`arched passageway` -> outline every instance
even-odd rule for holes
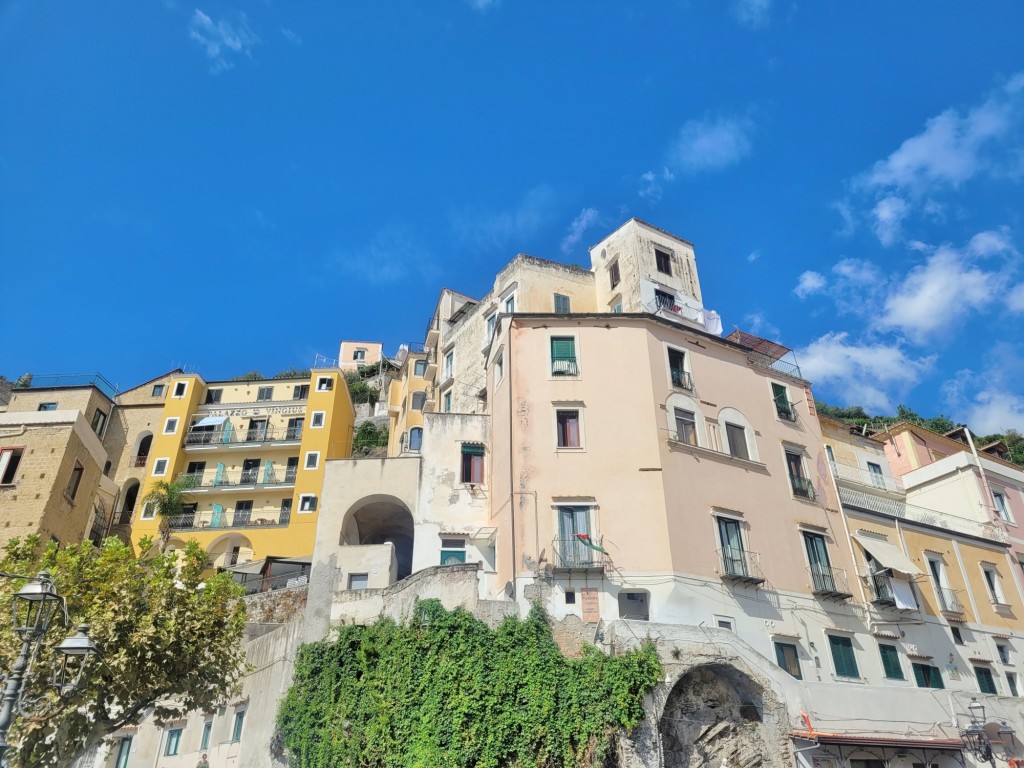
[[[140,484],[138,480],[132,479],[126,483],[123,493],[123,499],[117,521],[117,525],[130,525],[138,498],[138,494],[140,490]]]
[[[343,523],[340,544],[345,545],[369,545],[389,543],[394,544],[397,566],[397,579],[403,579],[411,574],[414,537],[414,523],[412,515],[404,504],[391,496],[373,499],[365,499],[349,510]]]

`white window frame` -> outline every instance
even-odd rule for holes
[[[442,412],[449,413],[451,412],[452,402],[452,387],[449,387],[446,391],[441,394]]]
[[[1000,643],[996,643],[997,654],[999,657],[1001,663],[1005,665],[1013,665],[1013,649],[1007,642]],[[1003,652],[1005,649],[1005,656]]]
[[[689,375],[691,383],[693,382],[693,376],[691,368],[691,356],[687,350],[680,346],[673,344],[666,343],[664,346],[664,357],[667,375],[670,389],[674,391],[693,391],[677,385],[672,381],[671,366],[669,354],[670,350],[682,354],[683,358],[683,372]]]
[[[557,314],[571,314],[571,296],[564,294],[556,293],[553,294],[553,312]],[[564,313],[559,313],[558,307],[559,299],[564,299],[565,301],[567,311]]]
[[[168,435],[172,435],[177,433],[178,426],[180,421],[178,417],[168,417],[165,421],[163,434]]]
[[[334,379],[329,376],[317,376],[316,392],[328,392],[333,391],[334,385]]]
[[[1016,524],[1009,507],[1005,490],[1001,488],[997,489],[990,486],[990,492],[991,492],[996,512],[1000,519],[1007,523]]]
[[[321,429],[325,428],[326,418],[326,411],[312,411],[310,419],[310,429]],[[316,422],[319,416],[319,424]]]
[[[317,511],[318,501],[316,494],[309,493],[299,494],[299,501],[297,513],[300,514],[310,514]],[[305,507],[307,499],[312,499],[312,508],[306,509]]]
[[[409,404],[409,410],[420,412],[424,410],[428,393],[424,390],[417,390],[410,393]],[[418,408],[416,404],[416,399],[417,395],[422,395],[422,401]]]
[[[7,473],[8,468],[16,452],[18,455],[19,465],[25,454],[25,446],[5,446],[0,449],[0,480],[2,480],[3,475]],[[15,469],[15,474],[10,483],[4,484],[4,487],[12,487],[16,486],[17,472]]]
[[[559,401],[552,403],[552,415],[554,428],[553,439],[554,450],[558,452],[577,453],[586,451],[586,442],[584,428],[584,416],[585,406],[583,402],[577,401]],[[577,416],[579,439],[579,446],[558,446],[558,415],[560,411],[577,411]]]
[[[721,629],[735,633],[736,633],[736,622],[734,617],[722,615],[714,614],[713,617],[716,629]],[[721,622],[730,625],[727,627],[720,626]]]
[[[165,477],[169,468],[169,457],[162,457],[160,458],[156,458],[153,463],[153,468],[152,477]],[[157,471],[160,467],[162,461],[163,463],[163,471]]]
[[[545,338],[546,347],[545,351],[548,379],[552,381],[561,380],[568,380],[573,381],[582,378],[582,367],[581,363],[582,355],[580,340],[580,334],[574,331],[559,329],[548,334]],[[552,341],[555,338],[562,339],[573,338],[573,346],[577,371],[576,375],[557,375],[553,374]]]
[[[307,451],[305,455],[303,466],[303,470],[315,470],[319,469],[320,461],[320,451]],[[312,466],[310,463],[312,459]]]
[[[181,399],[187,396],[188,382],[184,381],[179,381],[174,384],[172,392],[172,398],[177,399]],[[179,395],[179,387],[181,391]]]
[[[140,516],[140,520],[153,520],[156,516],[156,505],[152,502],[147,502],[142,505]]]
[[[990,602],[994,605],[1006,605],[1007,603],[1000,581],[1001,581],[1000,575],[997,566],[986,564],[980,564],[984,581],[989,594]],[[992,574],[992,584],[989,583],[988,574]]]
[[[717,419],[721,426],[721,434],[725,453],[738,460],[743,460],[742,457],[734,456],[730,448],[728,430],[725,424],[730,423],[744,428],[744,435],[747,445],[748,461],[760,463],[753,426],[743,413],[732,407],[727,407],[720,410]]]
[[[516,293],[512,292],[507,296],[502,298],[502,306],[504,314],[514,314],[516,303]]]
[[[454,349],[451,349],[443,353],[443,358],[442,381],[446,381],[454,376]]]
[[[353,355],[353,361],[357,362],[366,360],[367,348],[359,347],[354,350]]]
[[[666,403],[666,412],[668,432],[669,436],[677,433],[675,418],[675,409],[680,409],[694,413],[695,427],[697,439],[697,447],[707,448],[709,445],[705,417],[696,400],[680,392],[673,392],[669,397]],[[683,445],[690,445],[684,441],[679,440],[676,434],[677,439],[673,441]]]
[[[497,316],[498,314],[496,310],[485,317],[485,328],[486,340],[490,341],[493,337],[496,330]]]
[[[272,402],[274,399],[274,386],[272,385],[257,386],[257,395],[256,402]],[[264,390],[269,390],[270,397],[265,398],[261,397]]]

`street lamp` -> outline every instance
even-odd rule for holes
[[[8,733],[15,716],[22,693],[25,673],[37,646],[50,628],[54,614],[59,610],[59,616],[66,627],[68,621],[63,597],[57,591],[48,572],[42,570],[37,576],[28,580],[13,597],[12,604],[13,629],[20,636],[22,643],[20,652],[6,680],[0,700],[0,760],[9,748]],[[56,647],[61,659],[51,684],[61,698],[79,689],[88,658],[97,653],[96,646],[87,635],[88,625],[80,625],[77,632]],[[1,577],[22,579],[27,577],[0,572]]]
[[[967,708],[970,714],[971,722],[965,729],[961,730],[961,735],[966,749],[981,761],[989,761],[994,767],[995,761],[991,743],[985,730],[985,706],[978,701],[976,697],[972,697],[971,702]]]

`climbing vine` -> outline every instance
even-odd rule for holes
[[[343,626],[334,640],[305,645],[297,656],[294,681],[278,713],[278,736],[296,768],[435,768],[439,767],[492,768],[517,767],[585,768],[602,765],[615,747],[618,730],[633,730],[643,717],[643,698],[660,680],[662,669],[652,645],[613,658],[590,646],[579,659],[568,659],[559,651],[544,613],[536,608],[524,619],[510,617],[494,630],[464,610],[446,611],[437,600],[418,602],[413,620],[403,626],[385,618],[370,626]]]

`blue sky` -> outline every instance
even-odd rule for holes
[[[100,371],[124,388],[180,364],[213,378],[312,364],[315,352],[334,356],[341,338],[380,339],[391,352],[404,340],[420,341],[441,286],[480,296],[516,252],[590,265],[586,247],[633,215],[694,241],[705,301],[725,322],[791,345],[820,399],[885,411],[899,404],[968,421],[981,433],[1024,424],[1024,220],[1024,56],[1019,42],[1024,6],[1018,2],[961,3],[746,0],[653,3],[456,0],[333,3],[128,1],[100,3],[0,2],[0,251],[7,332],[0,336],[0,374]]]

